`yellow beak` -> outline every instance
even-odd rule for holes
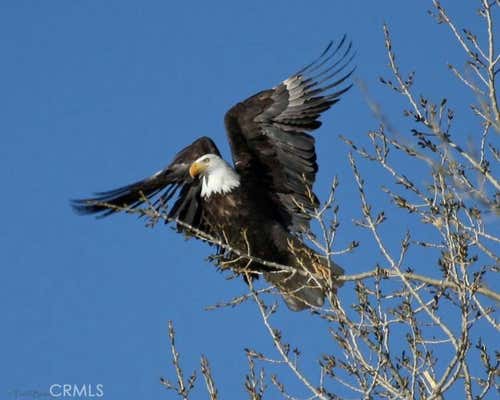
[[[192,178],[194,178],[204,171],[205,171],[206,167],[206,165],[202,163],[193,162],[190,167],[189,169],[189,173]]]

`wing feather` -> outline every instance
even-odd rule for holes
[[[152,201],[153,206],[158,210],[163,209],[174,196],[178,194],[174,204],[168,212],[168,217],[176,219],[197,228],[201,228],[201,216],[200,195],[201,185],[199,180],[193,180],[189,175],[189,165],[204,154],[213,154],[220,155],[219,151],[213,141],[207,137],[201,137],[179,152],[170,164],[150,177],[119,188],[103,192],[97,192],[94,197],[70,201],[74,211],[80,214],[95,214],[99,217],[104,217],[119,211],[124,208],[135,208],[143,204],[147,201]],[[185,231],[182,227],[178,226],[178,230]]]
[[[316,159],[314,138],[308,133],[321,126],[320,115],[340,100],[340,96],[350,89],[352,85],[346,83],[351,77],[355,68],[350,67],[354,55],[351,42],[344,36],[335,47],[332,41],[318,58],[272,89],[260,92],[231,108],[226,115],[225,122],[236,169],[248,183],[253,184],[260,193],[265,193],[284,222],[292,232],[301,232],[308,228],[308,215],[317,205],[317,200],[311,190],[318,167]]]

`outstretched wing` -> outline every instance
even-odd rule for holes
[[[309,214],[317,205],[317,200],[311,190],[318,169],[313,138],[308,132],[316,129],[322,124],[317,118],[339,100],[341,95],[353,85],[345,84],[355,69],[349,66],[353,58],[352,45],[344,36],[336,47],[331,43],[317,60],[308,65],[272,89],[263,91],[236,105],[226,113],[225,122],[236,170],[246,182],[252,184],[259,195],[266,194],[275,206],[283,221],[292,232],[301,232],[308,228]]]
[[[189,174],[189,167],[195,160],[205,154],[220,154],[214,142],[209,137],[201,137],[179,152],[168,166],[148,178],[113,190],[96,193],[95,197],[70,201],[73,208],[78,214],[96,214],[101,217],[107,216],[124,208],[135,208],[147,201],[151,201],[156,208],[161,208],[178,193],[178,196],[167,217],[177,219],[196,228],[200,228],[201,220],[200,194],[201,186],[200,180],[193,180]],[[182,226],[178,226],[179,230],[184,230]]]

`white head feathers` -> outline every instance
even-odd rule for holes
[[[202,182],[201,196],[206,198],[214,194],[223,194],[228,193],[240,185],[240,177],[229,164],[220,157],[214,154],[206,154],[195,161],[190,168],[190,173],[192,177],[199,175]]]

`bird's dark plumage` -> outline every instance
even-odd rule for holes
[[[281,291],[288,306],[295,310],[322,305],[325,291],[332,289],[331,280],[343,270],[314,252],[300,240],[300,233],[308,231],[310,215],[319,204],[312,190],[318,168],[313,137],[309,134],[321,125],[319,116],[337,102],[351,86],[347,82],[354,70],[350,65],[353,58],[351,44],[344,38],[335,46],[331,43],[320,57],[272,89],[262,91],[230,108],[225,117],[225,124],[233,157],[234,170],[220,158],[220,153],[211,138],[201,137],[178,153],[167,167],[148,178],[114,190],[98,193],[92,198],[72,201],[72,205],[77,213],[106,216],[124,208],[134,208],[146,202],[161,210],[177,195],[172,206],[168,208],[168,218],[180,221],[178,229],[189,235],[186,224],[201,230],[226,243],[235,250],[233,259],[238,259],[237,253],[252,251],[251,255],[271,262],[290,266],[292,271],[280,271],[255,261],[249,263],[248,259],[230,264],[234,268],[249,266],[255,271],[260,272]],[[224,255],[231,258],[231,250]]]
[[[354,69],[346,70],[352,60],[350,42],[347,46],[345,36],[335,49],[332,42],[318,59],[274,88],[259,93],[236,105],[226,114],[225,121],[236,170],[244,176],[257,177],[266,194],[270,195],[285,222],[292,231],[304,231],[308,229],[308,215],[300,210],[303,206],[307,212],[312,212],[317,205],[317,200],[312,193],[312,188],[318,168],[314,145],[314,138],[307,133],[321,126],[319,119],[320,113],[330,108],[352,85],[339,88],[351,75]],[[329,64],[335,56],[339,56],[339,60]]]
[[[72,207],[78,214],[97,214],[101,217],[107,216],[128,207],[135,208],[163,191],[158,197],[153,204],[158,207],[165,205],[179,192],[177,199],[167,215],[172,219],[178,219],[189,225],[200,228],[199,195],[201,187],[201,181],[190,178],[188,170],[191,164],[197,159],[206,153],[221,155],[213,141],[207,137],[201,137],[176,154],[172,162],[166,167],[150,177],[113,190],[96,193],[95,197],[86,199],[72,200]],[[183,230],[183,226],[179,226],[179,230]]]

